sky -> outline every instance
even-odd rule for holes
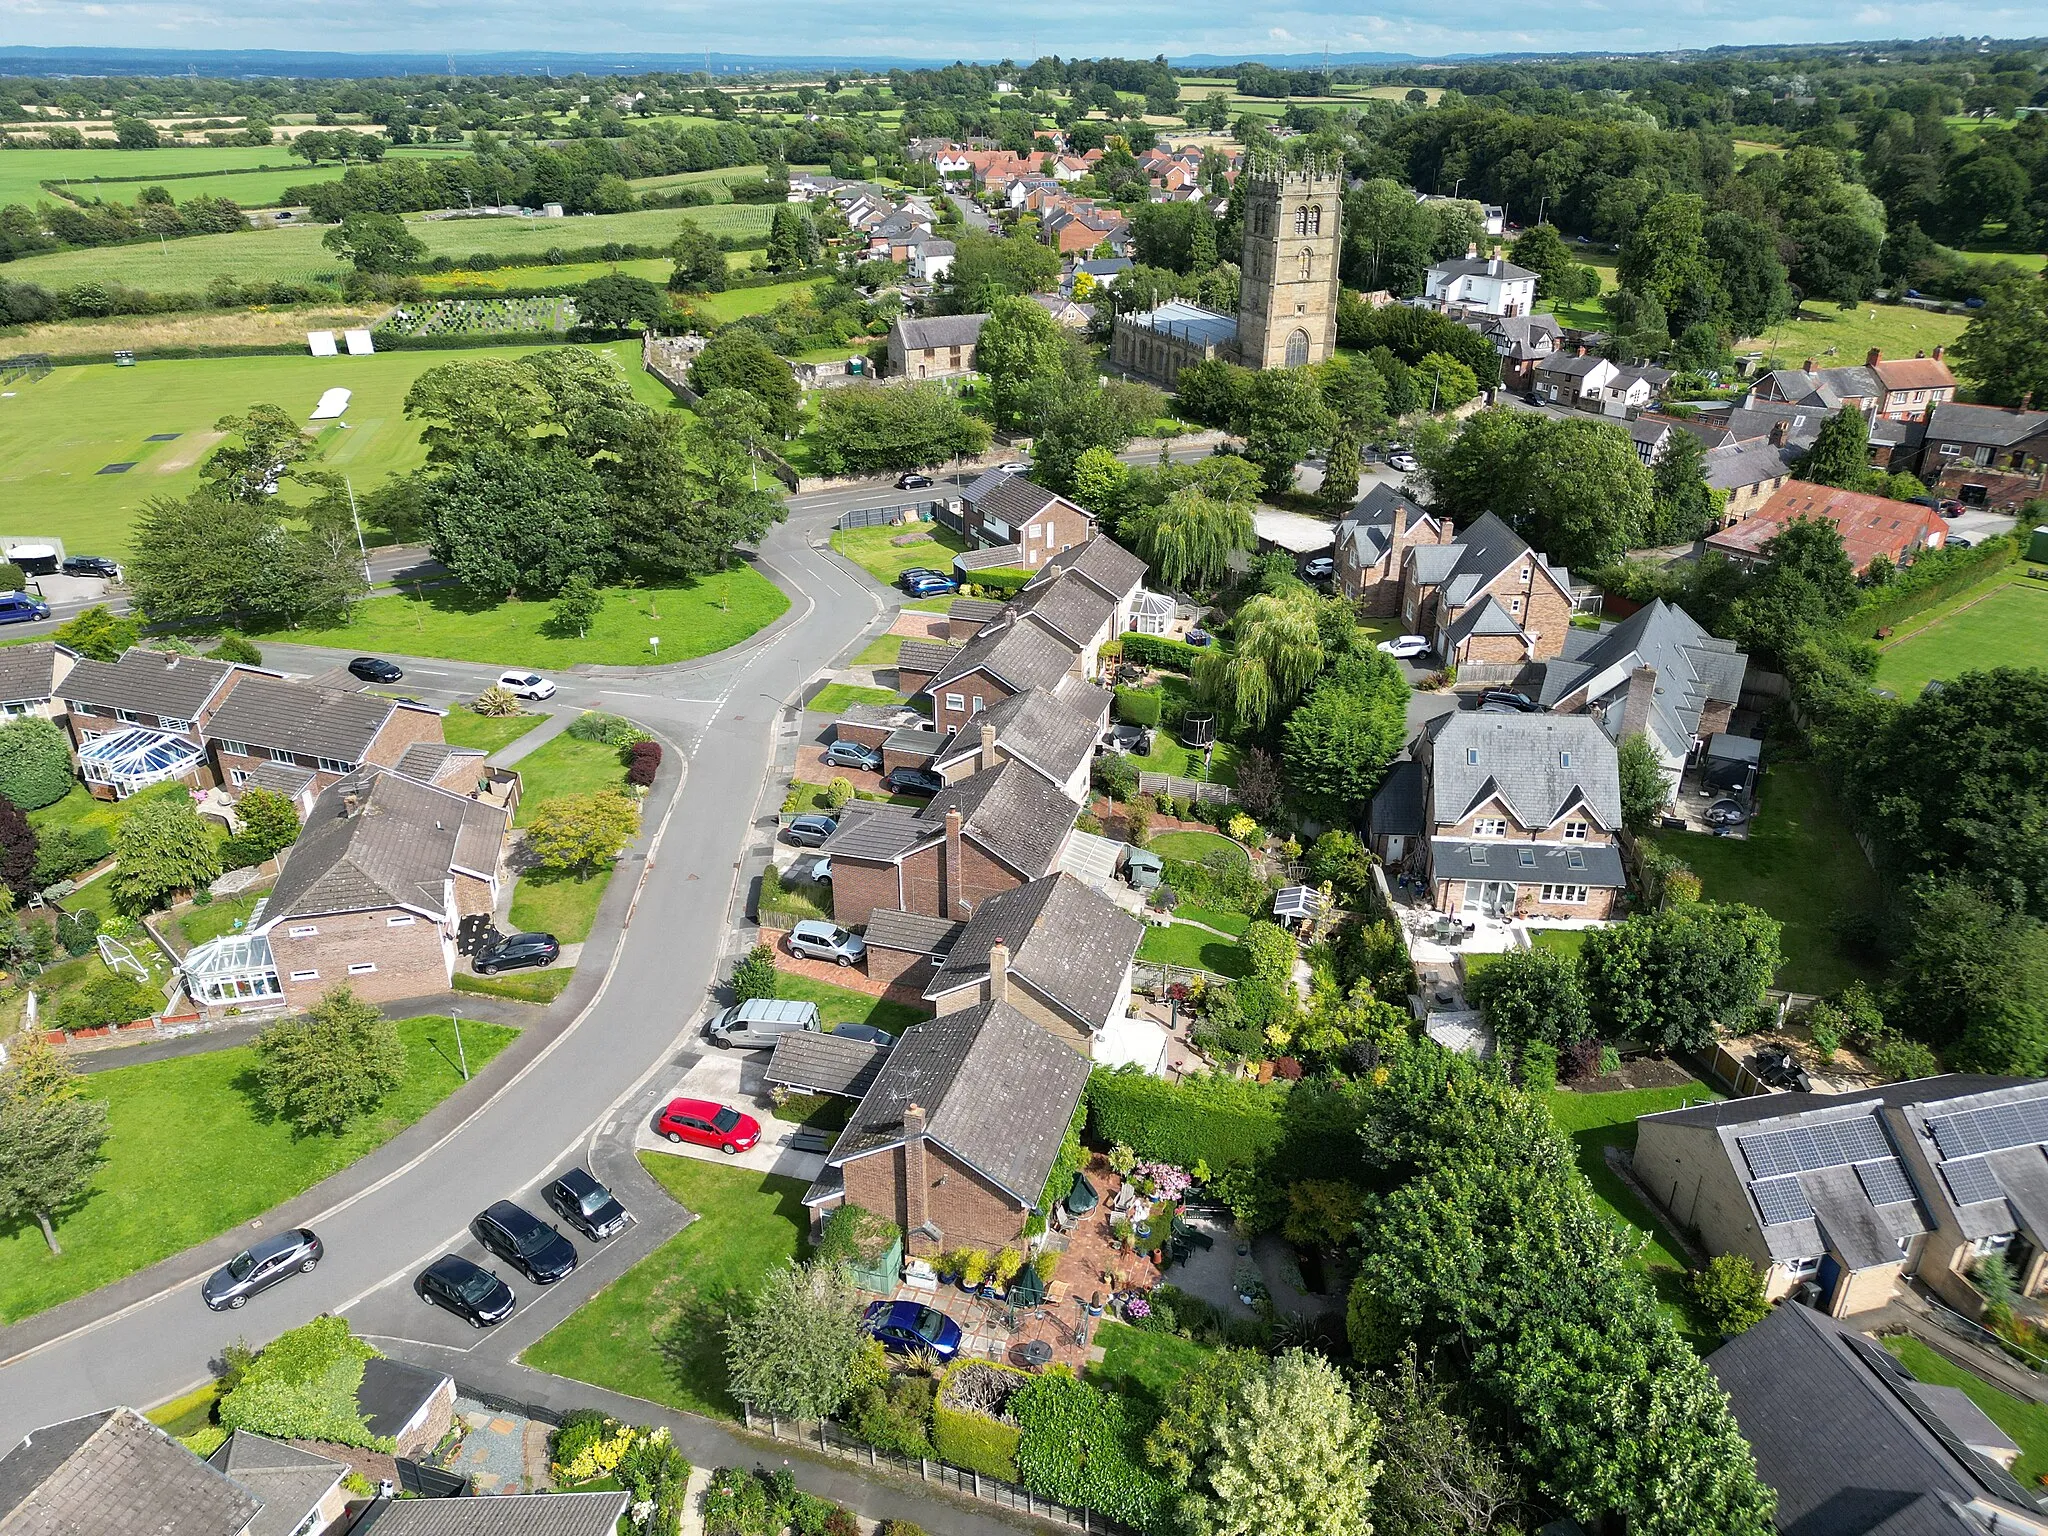
[[[1994,1],[1986,7],[1941,0],[1911,5],[1854,0],[1794,0],[1768,8],[1737,0],[1577,0],[1568,4],[1505,0],[1468,0],[1456,7],[1406,0],[1366,13],[1341,0],[1288,0],[1268,11],[1225,0],[1124,0],[1099,6],[1067,0],[1012,0],[1001,6],[945,0],[643,0],[356,0],[0,0],[0,41],[18,45],[441,51],[524,50],[874,55],[938,60],[1094,56],[1383,52],[1424,56],[1500,52],[1641,52],[1665,48],[1952,35],[2021,37],[2041,30],[2041,11]]]

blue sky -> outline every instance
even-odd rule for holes
[[[446,51],[509,49],[686,53],[701,50],[780,54],[848,53],[949,59],[955,57],[1126,56],[1374,51],[1426,55],[1505,51],[1637,52],[1661,48],[1939,35],[2023,36],[2040,29],[2039,10],[1999,3],[1979,7],[1940,0],[1910,6],[1854,0],[1797,0],[1770,8],[1729,0],[1578,0],[1571,4],[1530,5],[1524,0],[1469,0],[1455,7],[1405,0],[1369,13],[1331,0],[1287,0],[1270,10],[1213,0],[1128,0],[1093,7],[1068,0],[1012,0],[1004,6],[923,0],[762,0],[746,5],[692,0],[397,0],[366,5],[335,0],[0,0],[0,40],[25,45]]]

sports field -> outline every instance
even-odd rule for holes
[[[18,536],[56,536],[75,552],[119,556],[129,549],[129,530],[140,503],[157,494],[186,495],[198,485],[197,464],[216,440],[214,421],[258,403],[275,403],[305,420],[324,390],[338,386],[354,391],[344,429],[331,426],[320,435],[321,466],[350,476],[359,490],[417,466],[424,460],[416,426],[403,417],[403,398],[417,375],[443,362],[493,356],[516,356],[533,348],[393,352],[366,357],[275,356],[142,362],[129,369],[106,364],[59,368],[35,382],[17,382],[0,393],[0,532]],[[617,341],[598,348],[614,356],[649,402],[668,397],[640,368],[637,344]],[[120,473],[101,473],[107,465],[131,464]]]
[[[2048,582],[2025,574],[2043,568],[2017,563],[1948,602],[1902,623],[1882,650],[1875,683],[1907,700],[1918,695],[1928,681],[2002,666],[2048,668]]]

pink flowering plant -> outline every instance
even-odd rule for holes
[[[1155,1198],[1173,1203],[1184,1197],[1193,1184],[1189,1174],[1177,1166],[1161,1162],[1139,1162],[1133,1170],[1133,1176],[1140,1186]]]

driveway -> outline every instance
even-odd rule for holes
[[[679,1056],[671,1066],[680,1070],[657,1095],[653,1112],[640,1117],[633,1139],[637,1149],[750,1168],[810,1181],[824,1170],[824,1155],[795,1149],[788,1143],[803,1127],[774,1118],[764,1077],[771,1053],[767,1051],[725,1051],[706,1044],[700,1054]],[[728,1156],[715,1147],[666,1141],[653,1127],[659,1108],[677,1096],[704,1099],[730,1106],[754,1117],[762,1127],[762,1137],[756,1147]]]

